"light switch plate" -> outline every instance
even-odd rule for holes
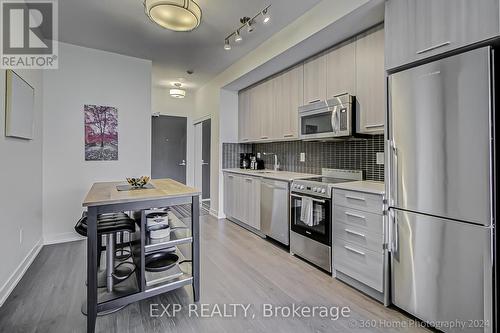
[[[380,152],[376,153],[376,164],[381,165],[385,164],[384,163],[385,157],[384,152]]]
[[[303,152],[301,153],[300,154],[300,162],[305,162],[305,153]]]

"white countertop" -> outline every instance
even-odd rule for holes
[[[266,170],[254,170],[246,169],[232,168],[230,169],[224,169],[221,171],[226,172],[240,174],[245,175],[271,179],[285,181],[289,182],[298,179],[304,179],[317,177],[320,175],[313,174],[292,172],[286,171],[277,171],[265,169]]]
[[[332,185],[334,188],[355,191],[383,195],[385,194],[385,187],[384,182],[376,181],[354,181],[352,182],[340,183]]]

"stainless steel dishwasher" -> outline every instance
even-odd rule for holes
[[[269,179],[262,179],[261,184],[261,205],[260,209],[261,231],[267,236],[288,246],[289,244],[289,195],[288,182],[271,180]]]

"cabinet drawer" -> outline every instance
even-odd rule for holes
[[[379,233],[374,233],[364,228],[357,227],[349,225],[335,221],[333,228],[333,243],[335,244],[337,240],[349,242],[363,248],[379,253],[383,253],[383,235]]]
[[[352,208],[381,215],[383,212],[383,203],[382,196],[380,195],[368,193],[335,189],[334,192],[334,203],[345,207]]]
[[[333,261],[334,269],[339,271],[353,278],[378,291],[383,292],[383,254],[374,252],[345,241],[338,239],[333,246]]]
[[[380,215],[341,206],[336,203],[334,205],[334,219],[335,223],[339,222],[351,226],[364,228],[367,232],[379,234],[383,234],[383,215]]]

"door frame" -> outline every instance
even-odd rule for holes
[[[212,125],[213,123],[213,119],[211,114],[194,119],[191,126],[192,126],[192,131],[194,140],[193,145],[193,151],[195,155],[196,153],[197,147],[196,136],[195,131],[196,133],[196,125],[197,125],[207,120],[211,120]],[[195,185],[196,169],[197,167],[201,168],[201,165],[197,166],[196,163],[196,158],[194,155],[193,164],[193,185]],[[212,142],[210,145],[210,182],[212,179],[212,162],[213,158],[212,149]],[[212,195],[210,193],[210,198],[206,199],[201,199],[200,197],[200,205],[203,201],[207,201],[211,200]],[[211,125],[211,132],[213,135],[213,128]],[[210,140],[212,140],[212,136],[211,134]]]

